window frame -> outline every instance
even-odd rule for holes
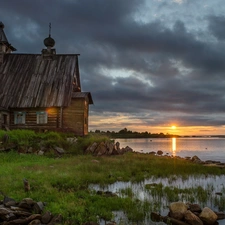
[[[26,112],[16,111],[18,112],[14,112],[14,124],[18,125],[23,124],[27,123],[26,122]]]
[[[37,111],[36,114],[36,124],[47,124],[48,122],[48,113],[45,111]]]

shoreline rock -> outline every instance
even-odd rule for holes
[[[151,220],[154,222],[158,222],[162,221],[167,224],[178,225],[205,225],[203,224],[211,225],[215,224],[216,221],[219,220],[225,219],[225,213],[221,212],[215,212],[210,209],[211,208],[205,207],[202,210],[201,207],[197,204],[186,204],[182,202],[172,202],[169,207],[169,211],[167,216],[163,216],[155,212],[151,212]]]
[[[37,225],[41,224],[44,225],[52,225],[61,224],[62,220],[62,216],[60,215],[55,215],[57,216],[52,215],[49,211],[43,212],[45,206],[45,202],[37,202],[30,198],[25,198],[19,202],[17,202],[13,199],[6,196],[4,196],[4,198],[0,203],[0,224],[7,225],[18,225],[23,224],[32,225],[36,224]]]
[[[93,156],[114,155],[121,155],[127,152],[133,152],[133,149],[128,146],[127,146],[124,148],[120,148],[120,144],[121,143],[117,142],[115,144],[111,141],[100,142],[99,144],[95,142],[91,145],[85,150],[85,154],[92,154]]]

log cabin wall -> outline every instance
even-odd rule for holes
[[[88,100],[85,98],[77,98],[71,100],[71,103],[69,107],[64,108],[63,113],[63,129],[67,129],[72,131],[78,135],[83,136],[88,134],[88,113],[89,107]]]
[[[10,110],[10,129],[29,129],[42,131],[43,130],[52,130],[56,129],[60,127],[60,108],[58,107],[54,107],[50,108],[15,108]],[[21,117],[20,119],[16,118],[16,115],[19,115]],[[43,117],[43,114],[44,116],[46,112],[46,118]],[[42,115],[42,118],[41,117],[40,115]]]
[[[0,129],[8,128],[9,126],[9,112],[4,110],[0,110]]]

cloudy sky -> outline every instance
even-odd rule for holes
[[[94,102],[90,107],[90,130],[111,130],[118,131],[125,128],[135,131],[147,131],[152,133],[197,134],[205,135],[214,134],[225,134],[225,7],[224,0],[69,0],[0,0],[0,19],[5,25],[5,32],[10,43],[16,48],[18,53],[40,53],[43,47],[43,39],[47,37],[49,32],[49,21],[52,25],[51,35],[57,41],[55,46],[57,53],[81,53],[79,60],[82,86],[82,91],[91,91]],[[173,125],[178,128],[172,129]]]

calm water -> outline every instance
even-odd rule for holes
[[[163,150],[164,154],[168,153],[171,155],[184,157],[188,156],[193,157],[191,156],[197,155],[202,161],[211,160],[219,161],[225,163],[225,138],[152,138],[154,139],[146,138],[142,139],[119,139],[115,140],[120,143],[120,147],[124,147],[128,146],[132,148],[134,151],[146,153],[153,151]]]
[[[134,197],[142,201],[146,200],[149,202],[159,203],[159,207],[158,212],[163,215],[168,214],[168,206],[170,202],[167,198],[165,193],[160,197],[155,196],[145,188],[145,184],[157,183],[157,184],[161,183],[164,187],[177,188],[181,189],[202,187],[208,193],[208,197],[205,203],[198,199],[195,191],[189,195],[183,194],[179,196],[179,199],[184,202],[189,202],[189,196],[194,197],[195,201],[194,202],[199,204],[203,207],[207,206],[216,211],[224,211],[225,209],[224,201],[225,189],[225,175],[221,176],[191,176],[184,180],[180,177],[176,177],[172,176],[167,178],[150,178],[138,183],[126,182],[121,182],[119,181],[113,184],[104,186],[104,187],[97,185],[90,185],[90,189],[99,190],[110,191],[122,197],[124,194],[124,190],[131,189]],[[114,140],[119,142],[121,147],[129,146],[135,151],[145,153],[161,150],[165,154],[169,153],[171,155],[184,157],[188,156],[190,157],[197,155],[202,161],[210,160],[219,161],[225,163],[225,138],[156,138],[154,139],[120,139]],[[126,215],[122,212],[114,212],[116,222],[121,221],[121,217],[126,222]],[[156,223],[149,220],[144,224],[160,225],[165,223]],[[225,220],[218,221],[219,225],[225,225]],[[221,196],[216,195],[217,192],[222,192]],[[106,224],[102,220],[101,225]],[[222,208],[219,207],[220,204]]]
[[[136,183],[128,182],[123,182],[119,181],[109,185],[103,187],[99,185],[90,185],[90,188],[96,190],[110,191],[116,194],[121,197],[126,197],[126,191],[121,191],[131,188],[133,195],[133,197],[143,201],[153,202],[159,205],[159,209],[151,210],[161,214],[165,216],[168,214],[168,206],[170,202],[167,197],[166,193],[164,193],[160,196],[155,196],[148,190],[145,187],[146,184],[157,183],[157,184],[161,183],[163,186],[163,188],[168,187],[172,188],[175,187],[180,189],[201,187],[208,192],[208,196],[206,202],[203,203],[202,201],[198,199],[198,196],[195,191],[190,194],[183,194],[179,195],[179,201],[186,202],[190,202],[189,200],[191,196],[195,199],[194,203],[200,204],[203,209],[206,206],[216,211],[220,211],[224,212],[225,208],[224,202],[225,188],[225,175],[219,176],[191,176],[186,179],[180,178],[182,177],[173,176],[169,178],[155,178],[145,179],[144,181]],[[114,212],[115,218],[117,222],[122,219],[122,220],[126,220],[126,215],[121,212]],[[155,223],[150,220],[144,224],[155,225],[160,225],[164,223]],[[225,220],[219,220],[218,223],[220,225],[225,225]],[[220,196],[215,194],[218,192],[223,194]],[[101,225],[104,225],[104,221],[102,221]],[[125,224],[130,224],[129,222]]]

